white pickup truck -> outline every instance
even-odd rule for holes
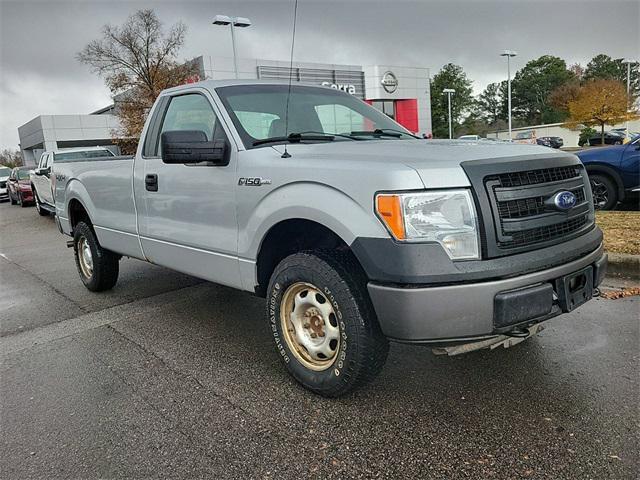
[[[55,213],[51,175],[53,164],[58,161],[85,159],[100,157],[109,157],[114,155],[110,150],[104,147],[78,147],[55,151],[46,151],[41,154],[38,164],[30,175],[31,186],[35,201],[37,212],[42,216],[46,216]]]
[[[538,332],[543,322],[588,302],[606,272],[601,231],[595,226],[591,191],[584,167],[574,155],[536,146],[492,142],[420,140],[380,112],[351,95],[329,88],[299,85],[289,86],[272,82],[208,81],[163,91],[149,115],[135,156],[56,160],[53,170],[56,213],[60,231],[72,237],[79,274],[86,287],[97,292],[115,286],[120,258],[127,255],[266,297],[266,317],[276,348],[290,374],[304,386],[324,396],[338,396],[373,378],[386,361],[389,340],[431,345],[446,353],[455,354],[483,347],[508,346]]]

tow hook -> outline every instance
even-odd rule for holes
[[[541,332],[546,327],[541,323],[517,331],[517,335],[511,334],[504,334],[489,338],[468,343],[444,347],[437,347],[432,349],[432,353],[436,355],[444,355],[453,356],[462,354],[481,349],[494,349],[501,346],[508,348],[522,342],[526,339]]]

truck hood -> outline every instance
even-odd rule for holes
[[[466,187],[471,185],[460,164],[466,161],[490,159],[511,159],[524,156],[530,157],[537,156],[548,158],[556,156],[563,157],[568,154],[541,146],[488,141],[458,140],[391,140],[344,141],[340,140],[329,143],[299,144],[289,144],[287,148],[292,157],[309,159],[329,166],[333,162],[340,162],[343,169],[348,163],[353,163],[353,168],[363,169],[362,163],[383,165],[391,171],[396,167],[400,169],[408,167],[416,171],[426,188]],[[272,147],[280,153],[284,152],[284,144]]]

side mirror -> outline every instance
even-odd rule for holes
[[[161,136],[161,141],[162,159],[164,163],[171,164],[193,164],[202,162],[206,162],[211,165],[220,166],[228,165],[229,161],[228,150],[228,143],[224,140],[220,140],[208,141],[206,134],[202,131],[192,130],[184,131],[171,131],[163,132]]]
[[[38,168],[33,171],[36,176],[43,176],[48,174],[50,170],[48,167],[46,168]]]

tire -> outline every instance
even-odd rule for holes
[[[597,174],[588,174],[593,197],[594,207],[597,210],[611,210],[617,205],[618,201],[617,187],[614,181],[608,176],[595,173]]]
[[[385,363],[389,347],[388,341],[382,333],[366,289],[366,279],[358,263],[350,252],[323,251],[309,251],[292,254],[279,263],[271,277],[267,293],[267,314],[277,350],[290,374],[304,387],[324,397],[339,397],[372,380],[380,371]],[[311,353],[316,346],[325,353]],[[291,308],[290,315],[284,314]]]
[[[101,247],[91,226],[83,222],[79,222],[74,229],[74,241],[73,239],[75,261],[79,275],[86,288],[91,291],[96,292],[104,291],[113,288],[117,281],[119,272],[119,256]]]
[[[42,216],[49,216],[50,214],[48,211],[42,208],[40,200],[38,195],[36,189],[32,187],[34,196],[36,209],[39,215]]]
[[[12,190],[8,189],[8,193],[9,199],[11,205],[15,205],[19,202],[16,201],[11,193],[11,191]]]

